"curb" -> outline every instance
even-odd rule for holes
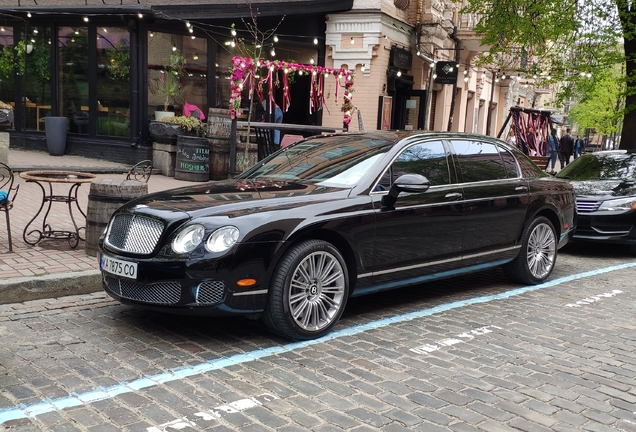
[[[70,272],[58,274],[53,274],[36,277],[29,277],[13,278],[0,281],[0,304],[21,303],[26,301],[97,292],[102,290],[101,273],[99,270],[85,270],[87,271]]]

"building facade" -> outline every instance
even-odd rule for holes
[[[45,5],[21,6],[22,1],[4,2],[0,9],[4,24],[0,29],[0,100],[14,105],[15,115],[14,129],[10,131],[12,147],[46,150],[46,116],[67,118],[67,153],[129,163],[152,157],[152,142],[148,133],[149,122],[158,117],[197,109],[206,115],[209,108],[228,108],[230,101],[231,58],[242,53],[234,40],[256,49],[258,41],[248,29],[255,17],[258,31],[271,33],[261,50],[264,58],[355,70],[353,120],[347,129],[422,129],[462,131],[497,136],[512,106],[537,107],[541,92],[519,76],[475,64],[484,48],[473,30],[477,17],[459,13],[463,4],[445,0],[303,0],[193,0],[86,1],[80,7],[67,0],[50,0]],[[316,113],[309,110],[310,77],[296,75],[290,84],[292,101],[282,120],[287,123],[314,124],[342,128],[342,89],[336,89],[336,81],[324,81],[324,109]],[[275,82],[276,98],[280,101],[280,82]],[[447,75],[458,76],[451,85]]]

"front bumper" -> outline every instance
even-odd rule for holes
[[[219,260],[165,261],[154,259],[141,260],[116,255],[107,252],[108,256],[118,259],[137,263],[137,279],[125,278],[102,270],[102,285],[107,294],[124,304],[129,304],[140,308],[185,315],[220,315],[261,313],[264,308],[267,291],[259,283],[249,287],[240,287],[235,283],[238,279],[250,277],[259,282],[266,281],[264,269],[257,262],[240,266],[235,269],[231,266],[232,259]]]
[[[636,210],[624,213],[616,214],[609,214],[606,212],[595,212],[587,214],[583,213],[578,215],[577,224],[573,239],[577,240],[621,244],[636,244]]]

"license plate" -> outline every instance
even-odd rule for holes
[[[137,279],[137,263],[118,259],[108,256],[104,254],[101,254],[100,261],[100,269],[108,273],[122,277],[132,279]]]

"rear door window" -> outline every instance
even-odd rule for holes
[[[451,140],[452,144],[457,156],[463,178],[463,182],[475,182],[496,180],[508,178],[504,167],[504,163],[496,145],[486,142],[467,140]]]
[[[412,145],[405,149],[394,161],[389,168],[384,174],[380,180],[381,190],[388,190],[393,182],[400,176],[404,174],[419,174],[427,178],[432,186],[449,185],[451,181],[449,167],[449,157],[443,144],[440,140]]]

